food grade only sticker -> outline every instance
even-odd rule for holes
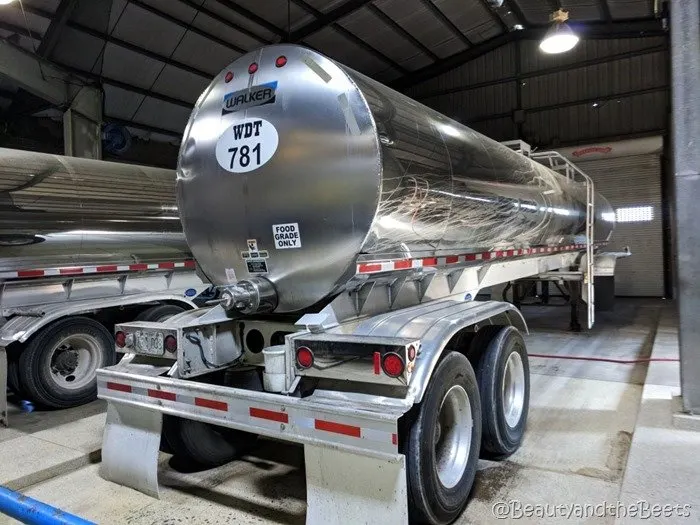
[[[276,249],[288,249],[301,248],[301,238],[298,223],[288,223],[286,224],[278,224],[272,226],[274,241]]]
[[[256,118],[244,118],[227,127],[218,140],[216,147],[216,157],[219,164],[225,170],[235,173],[245,173],[255,170],[267,163],[274,155],[277,149],[279,141],[278,133],[274,125],[264,119]]]

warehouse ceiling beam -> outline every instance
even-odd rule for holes
[[[37,54],[43,58],[50,58],[50,57],[58,42],[65,26],[78,3],[78,0],[61,0],[59,5],[52,17],[50,24],[43,37],[40,45],[37,50]]]
[[[165,136],[169,136],[179,140],[182,138],[182,132],[175,131],[146,124],[111,116],[105,116],[105,120],[122,126],[129,127],[152,133],[160,134]]]
[[[372,0],[348,0],[334,9],[322,14],[313,21],[297,30],[292,32],[289,38],[290,43],[298,42],[347,16],[360,9],[366,5],[371,4]]]
[[[528,29],[499,35],[474,47],[457,53],[445,58],[440,61],[413,72],[391,83],[395,89],[405,89],[447,72],[506,44],[522,39],[540,40],[549,28],[549,23]],[[582,39],[611,39],[668,36],[667,31],[662,28],[661,21],[654,19],[641,19],[626,21],[616,21],[611,24],[604,22],[597,22],[577,24],[572,24]]]
[[[526,28],[529,27],[529,22],[527,18],[516,0],[504,0],[504,7],[510,12],[514,14],[518,22]]]
[[[456,93],[512,82],[520,82],[529,79],[556,73],[574,70],[586,67],[600,65],[625,59],[637,57],[659,52],[667,52],[669,48],[667,44],[653,46],[591,59],[583,61],[579,61],[552,67],[525,72],[519,74],[487,81],[438,90],[422,93],[418,96],[414,97],[416,100],[423,101],[430,98]]]
[[[526,108],[522,108],[526,114],[535,113],[578,106],[590,106],[592,111],[599,111],[605,102],[616,101],[633,97],[669,91],[670,87],[669,84],[655,87],[634,90],[584,99],[580,99],[554,104]],[[503,112],[503,113],[483,115],[472,119],[465,119],[467,125],[475,123],[506,118],[512,118],[514,111]]]
[[[440,60],[440,57],[431,50],[387,15],[379,8],[369,3],[368,9],[384,23],[427,56],[434,62]]]
[[[499,25],[500,29],[504,32],[508,32],[510,29],[508,26],[498,14],[495,8],[490,6],[487,0],[480,0],[482,5],[487,11],[489,15],[495,23]]]
[[[129,3],[137,6],[144,10],[152,13],[159,17],[187,30],[208,39],[240,54],[246,53],[247,51],[225,40],[215,36],[195,26],[181,20],[173,16],[163,12],[139,0],[129,0]]]
[[[287,33],[282,29],[269,22],[260,16],[247,9],[240,6],[230,0],[214,0],[218,3],[239,14],[245,18],[274,34],[280,37],[285,37]]]
[[[123,40],[73,21],[64,22],[65,26],[98,39],[128,50],[138,54],[166,64],[209,80],[215,75],[213,74],[188,65],[178,61]],[[47,19],[51,17],[51,13],[31,6],[26,6],[25,10],[30,13]],[[240,50],[241,53],[246,51]]]
[[[120,89],[175,105],[187,109],[191,111],[195,103],[184,100],[159,93],[143,88],[115,79],[94,73],[85,71],[65,64],[60,64],[61,67],[72,73],[85,77],[95,83],[100,84],[102,83],[116,87]]]
[[[88,84],[84,75],[77,75],[42,58],[13,45],[5,40],[0,40],[0,73],[12,80],[27,92],[46,101],[64,112],[63,124],[65,151],[67,155],[95,158],[101,158],[100,132],[101,128],[103,99],[101,90]]]
[[[598,0],[599,9],[604,20],[608,23],[612,23],[613,21],[609,5],[607,0]]]
[[[360,47],[373,56],[391,67],[403,75],[407,74],[410,72],[395,61],[378,50],[339,24],[334,22],[330,25],[334,30],[359,47]],[[303,0],[290,0],[304,10],[316,17],[317,19],[323,16],[323,13],[310,5]]]
[[[270,40],[264,38],[245,27],[225,18],[221,17],[221,15],[209,9],[203,5],[201,6],[193,0],[177,0],[181,3],[193,9],[198,10],[203,14],[230,28],[243,34],[250,38],[255,40],[262,44],[271,44]]]
[[[463,44],[470,48],[474,46],[470,39],[431,1],[433,0],[420,0],[423,6],[436,18],[440,21],[443,26],[444,26],[458,38],[462,41]]]

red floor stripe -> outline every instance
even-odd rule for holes
[[[283,412],[273,411],[265,409],[250,407],[249,412],[251,417],[254,417],[278,422],[283,423],[289,423],[289,417],[287,413]]]
[[[132,271],[136,271],[147,270],[148,268],[148,264],[142,263],[138,264],[133,264],[129,265],[129,269]]]
[[[203,398],[195,397],[195,405],[216,410],[223,411],[228,411],[228,404],[224,402]]]
[[[398,270],[401,269],[408,269],[412,267],[412,261],[410,260],[400,260],[394,262],[394,269]]]
[[[333,433],[345,435],[358,438],[361,437],[361,428],[359,427],[333,422],[323,420],[315,419],[315,429]]]
[[[163,391],[162,390],[148,389],[147,393],[149,397],[151,397],[168,400],[172,401],[176,401],[176,394],[174,393]]]
[[[187,268],[195,268],[196,266],[196,264],[194,260],[189,260],[184,262],[184,267]]]
[[[158,263],[158,268],[161,269],[174,269],[175,267],[175,263],[173,262],[166,262],[162,263]]]
[[[105,265],[101,266],[97,266],[96,269],[97,272],[114,272],[118,271],[118,266],[116,265]]]

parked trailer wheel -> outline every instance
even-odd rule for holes
[[[163,422],[163,435],[167,437],[167,443],[174,456],[189,467],[205,469],[222,465],[231,461],[250,450],[257,439],[256,435],[245,432],[169,415],[164,415]]]
[[[10,389],[22,399],[25,395],[23,389],[22,389],[19,377],[19,371],[18,356],[8,351],[7,358],[7,382]]]
[[[35,335],[19,356],[18,371],[20,386],[29,399],[42,406],[49,408],[65,408],[81,405],[96,399],[96,369],[111,365],[114,360],[114,342],[112,336],[103,325],[92,319],[84,317],[70,317],[48,325]]]
[[[185,308],[177,305],[167,304],[161,304],[149,308],[143,311],[136,317],[135,321],[162,322],[176,315],[185,311]]]
[[[504,458],[514,453],[519,447],[523,439],[529,407],[530,381],[528,357],[524,340],[517,328],[510,326],[487,326],[478,331],[472,342],[471,351],[473,356],[478,356],[475,367],[482,405],[482,449],[483,455],[496,459]]]
[[[478,386],[473,369],[465,356],[456,352],[449,352],[439,363],[430,380],[428,387],[406,438],[406,461],[410,516],[413,521],[435,525],[447,524],[454,520],[464,509],[475,478],[481,439],[481,406]]]

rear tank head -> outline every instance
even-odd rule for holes
[[[335,292],[354,271],[356,258],[371,227],[379,201],[381,173],[380,145],[372,115],[362,93],[339,65],[316,52],[294,45],[274,45],[249,53],[235,61],[217,76],[197,102],[184,133],[178,164],[178,202],[185,235],[203,273],[215,284],[229,289],[224,302],[230,309],[248,313],[259,311],[291,312],[307,308]]]

